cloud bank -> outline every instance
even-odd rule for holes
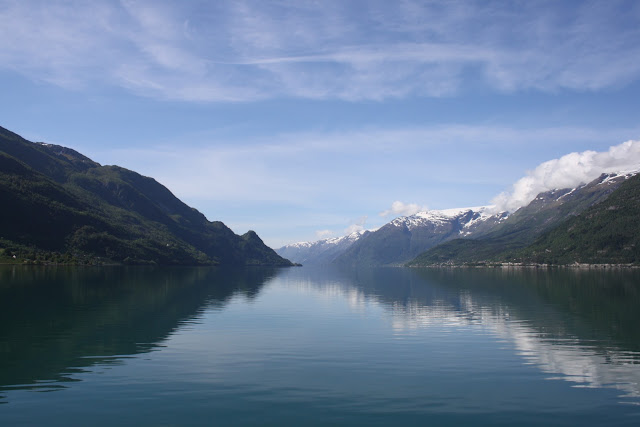
[[[572,188],[589,182],[595,179],[603,173],[624,173],[640,170],[640,141],[630,140],[612,147],[606,152],[585,151],[580,153],[570,153],[558,159],[554,159],[541,164],[515,183],[510,191],[500,194],[491,201],[499,211],[514,211],[530,202],[541,192],[562,188]]]

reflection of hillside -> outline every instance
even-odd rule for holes
[[[633,271],[605,271],[469,269],[437,270],[377,269],[345,272],[328,272],[311,286],[331,294],[341,293],[351,301],[361,304],[368,301],[378,302],[390,312],[394,329],[403,332],[431,327],[452,326],[468,327],[475,325],[511,342],[527,362],[537,365],[543,372],[587,386],[598,387],[613,387],[636,399],[640,396],[640,339],[637,327],[640,323],[640,273]]]
[[[252,299],[275,273],[273,269],[250,269],[229,271],[213,268],[128,268],[2,267],[0,274],[0,387],[15,385],[23,386],[41,384],[45,381],[68,381],[73,370],[99,363],[110,363],[124,356],[151,351],[181,325],[197,320],[199,314],[207,307],[214,306],[222,307],[235,295],[240,294]]]

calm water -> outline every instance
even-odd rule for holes
[[[208,268],[44,268],[0,267],[0,425],[218,425],[241,424],[270,425],[402,425],[640,425],[640,272],[626,272],[386,269],[344,272],[303,268],[231,271]]]

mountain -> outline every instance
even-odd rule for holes
[[[330,264],[341,254],[362,237],[372,232],[371,231],[361,230],[342,237],[324,239],[314,242],[300,242],[284,246],[275,250],[279,255],[296,263],[307,265],[326,265]]]
[[[591,207],[599,204],[606,200],[624,183],[634,174],[619,174],[611,173],[602,175],[590,183],[571,189],[559,189],[541,193],[531,202],[510,215],[507,219],[486,232],[474,235],[469,239],[455,239],[431,249],[415,258],[409,265],[413,266],[441,264],[460,264],[493,261],[512,261],[517,251],[530,245],[544,233],[575,217],[580,216]]]
[[[219,221],[210,222],[199,212],[183,203],[166,188],[153,179],[117,166],[103,166],[74,150],[57,145],[29,142],[18,135],[0,127],[0,205],[0,258],[19,261],[151,263],[173,265],[264,265],[287,266],[292,264],[267,247],[253,231],[240,237]]]
[[[547,231],[605,200],[634,173],[610,173],[601,175],[598,179],[575,188],[559,189],[541,193],[527,205],[510,214],[506,212],[495,213],[495,207],[483,207],[425,211],[409,216],[397,218],[375,231],[314,242],[295,243],[278,249],[278,254],[304,264],[332,264],[344,266],[402,265],[408,262],[412,265],[426,265],[458,263],[474,263],[500,259],[505,260],[507,255],[526,247]]]
[[[334,260],[334,264],[345,266],[401,265],[411,260],[424,251],[441,243],[458,237],[471,235],[477,233],[483,233],[505,220],[508,216],[506,212],[493,213],[492,207],[476,207],[469,208],[424,211],[411,216],[397,218],[375,231],[364,235],[350,246]]]
[[[640,264],[640,175],[636,175],[620,185],[606,200],[590,207],[579,215],[544,233],[532,244],[522,250],[507,254],[503,258],[525,263],[566,264],[580,263],[595,264]]]

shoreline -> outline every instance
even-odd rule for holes
[[[405,267],[412,268],[517,268],[540,269],[562,268],[588,270],[592,269],[596,270],[615,269],[636,269],[640,268],[640,265],[628,263],[629,264],[618,264],[604,263],[600,264],[576,263],[569,264],[550,264],[528,263],[480,263],[458,264],[440,264],[418,265],[405,265]]]

